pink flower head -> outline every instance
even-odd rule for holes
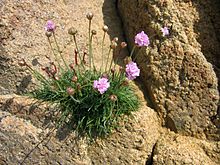
[[[163,27],[165,28],[161,28],[162,34],[164,36],[165,36],[169,35],[169,31],[168,27]]]
[[[149,39],[147,34],[143,33],[145,32],[143,31],[139,33],[135,36],[135,44],[137,44],[139,46],[148,46],[150,43]]]
[[[55,23],[51,20],[48,20],[45,26],[45,30],[49,32],[54,32],[56,27]]]
[[[129,62],[126,66],[126,76],[129,80],[133,80],[140,75],[140,69],[138,68],[136,63],[131,61],[132,62]]]
[[[110,86],[110,83],[109,83],[107,78],[99,78],[99,80],[95,80],[93,84],[93,88],[96,89],[101,93],[99,94],[102,94],[107,91],[107,90]]]

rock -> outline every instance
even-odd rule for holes
[[[152,159],[152,149],[160,135],[161,127],[156,113],[151,108],[144,106],[137,112],[133,113],[133,117],[129,118],[127,122],[121,123],[121,127],[116,130],[113,134],[105,139],[99,139],[95,142],[91,144],[85,139],[79,139],[73,132],[69,132],[68,128],[55,129],[52,120],[50,120],[50,124],[45,125],[48,121],[47,115],[52,109],[46,111],[45,105],[36,106],[36,108],[32,110],[33,101],[34,100],[14,95],[6,95],[0,97],[0,134],[1,148],[0,157],[4,164],[17,164],[24,161],[24,164],[28,164],[39,163],[39,159],[41,164],[54,164],[58,163],[63,164],[129,164],[144,164],[148,159]],[[27,155],[30,151],[32,152],[28,155]]]
[[[219,15],[219,1],[203,1],[198,2],[188,1],[174,1],[172,0],[148,1],[143,0],[127,2],[122,0],[118,0],[118,9],[123,21],[125,31],[130,47],[134,46],[134,36],[138,33],[143,30],[150,36],[155,36],[150,39],[151,44],[147,50],[143,48],[139,51],[139,55],[137,59],[138,64],[141,69],[141,78],[148,89],[148,93],[150,99],[163,122],[165,126],[174,131],[183,135],[188,135],[203,139],[220,140],[220,134],[219,115],[217,112],[219,100],[218,81],[215,73],[213,67],[220,68],[219,62],[220,43],[217,37],[219,27],[219,20],[216,19]],[[168,26],[170,31],[170,35],[166,37],[162,37],[160,31],[163,26]],[[217,22],[214,26],[210,21],[208,24],[202,23],[205,27],[205,33],[202,25],[197,23],[201,20],[212,20],[213,17]],[[200,32],[204,38],[205,34],[214,36],[202,42],[199,38]],[[204,8],[210,8],[214,9],[211,16],[207,13],[202,13]],[[197,24],[203,30],[196,28]],[[209,43],[209,39],[212,45],[205,43]],[[211,6],[205,5],[206,2]],[[201,15],[206,18],[200,18]],[[207,50],[213,50],[212,52]],[[209,62],[213,64],[212,66]]]
[[[218,142],[213,142],[201,140],[199,140],[195,138],[178,135],[170,132],[169,134],[163,135],[161,137],[158,141],[153,152],[153,165],[170,164],[168,165],[186,164],[207,165],[216,165],[220,164],[220,143]]]
[[[94,48],[95,60],[100,67],[101,61],[101,43],[103,36],[102,26],[105,24],[109,26],[109,31],[105,38],[104,52],[107,54],[111,39],[112,38],[118,36],[119,41],[123,40],[123,35],[121,27],[119,26],[120,20],[116,13],[114,1],[104,2],[104,0],[88,1],[84,0],[75,2],[67,0],[60,1],[50,0],[45,1],[23,0],[19,3],[15,0],[1,0],[0,7],[0,16],[1,14],[0,23],[0,77],[5,80],[0,82],[0,94],[8,94],[12,93],[21,94],[33,89],[36,83],[37,83],[35,79],[26,68],[21,68],[18,64],[19,59],[24,58],[28,64],[39,71],[41,71],[41,64],[44,66],[49,66],[49,60],[44,56],[49,56],[53,62],[55,59],[45,35],[44,27],[48,19],[55,21],[56,27],[56,32],[57,40],[63,53],[63,57],[68,61],[72,62],[74,53],[75,45],[71,42],[71,38],[67,31],[71,27],[77,28],[78,32],[76,39],[81,52],[86,50],[88,42],[87,38],[88,32],[88,21],[86,18],[86,12],[94,12],[94,17],[92,21],[92,29],[96,29],[97,33],[93,43]],[[54,42],[53,44],[54,48],[56,49]]]

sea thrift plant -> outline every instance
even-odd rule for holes
[[[118,127],[119,123],[125,116],[130,115],[132,111],[138,110],[139,104],[139,100],[130,84],[130,81],[136,79],[140,74],[140,70],[132,55],[133,55],[136,47],[140,49],[148,47],[150,43],[148,35],[143,31],[137,34],[134,39],[135,45],[131,52],[129,59],[125,61],[124,65],[118,67],[114,61],[117,61],[122,49],[128,47],[126,42],[117,43],[120,41],[116,36],[108,47],[104,44],[106,34],[109,29],[105,24],[102,29],[103,31],[103,36],[101,46],[102,62],[99,68],[95,65],[94,59],[93,44],[94,37],[97,33],[97,31],[92,29],[92,20],[94,16],[92,13],[88,13],[86,17],[88,21],[88,39],[85,45],[89,46],[85,49],[89,51],[81,50],[77,42],[77,35],[78,31],[72,26],[68,31],[68,33],[73,45],[71,61],[66,60],[64,57],[56,35],[56,24],[51,20],[47,21],[45,27],[45,32],[49,47],[52,50],[53,56],[45,56],[48,61],[48,66],[41,65],[42,73],[36,70],[23,59],[19,61],[19,65],[28,69],[35,77],[40,82],[38,87],[30,93],[31,96],[44,102],[50,103],[57,107],[58,112],[56,126],[59,127],[66,125],[73,130],[77,132],[79,136],[85,136],[92,138],[101,136],[105,136],[111,133],[114,128]],[[166,29],[164,29],[164,35],[168,35]],[[109,50],[106,52],[104,51],[106,46]],[[113,58],[113,52],[114,54],[115,60]]]

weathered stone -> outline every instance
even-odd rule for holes
[[[218,124],[219,116],[217,112],[219,100],[218,83],[216,75],[210,62],[212,63],[214,67],[220,68],[219,62],[220,43],[217,37],[218,36],[219,22],[215,17],[219,18],[219,12],[220,6],[219,1],[199,1],[200,2],[188,1],[176,1],[172,0],[150,1],[141,0],[137,1],[131,1],[128,3],[124,0],[118,0],[118,8],[124,24],[125,31],[130,47],[134,46],[134,36],[142,30],[146,32],[150,37],[151,44],[147,50],[141,49],[137,58],[137,61],[141,70],[141,77],[147,88],[151,100],[155,108],[163,121],[165,126],[176,132],[180,133],[184,135],[189,135],[200,138],[206,138],[216,140],[220,140],[220,125]],[[194,27],[198,25],[201,29],[203,27],[197,23],[202,19],[206,19],[211,20],[213,17],[218,23],[206,25],[204,20],[202,24],[206,27],[204,32]],[[162,37],[160,31],[163,26],[168,26],[170,31],[170,35],[166,37]],[[212,37],[208,37],[213,44],[209,46],[209,40],[202,41],[198,38],[201,33]],[[204,8],[213,8],[212,17],[207,13],[201,13]],[[211,7],[207,5],[202,5],[203,2],[207,2]],[[211,49],[213,52],[207,51]],[[202,16],[206,18],[199,18]],[[208,63],[206,57],[209,61]]]
[[[179,135],[169,132],[168,134],[166,133],[163,135],[161,137],[157,142],[157,143],[153,152],[153,165],[159,165],[163,164],[176,165],[188,164],[205,165],[216,165],[220,164],[220,143],[218,142],[213,142],[201,140],[195,139],[197,138],[183,136]]]
[[[51,120],[49,126],[44,124],[47,119],[48,114],[44,105],[31,109],[34,100],[14,95],[6,95],[0,97],[0,137],[1,145],[0,159],[6,164],[17,164],[24,161],[24,164],[59,164],[110,164],[145,164],[146,161],[152,158],[152,149],[160,135],[160,124],[156,113],[151,108],[143,106],[139,111],[134,113],[133,117],[129,118],[127,122],[121,123],[121,127],[115,130],[113,134],[105,139],[99,139],[91,145],[86,139],[78,139],[76,135],[68,130],[67,128],[63,128],[53,131],[54,125]],[[34,149],[27,157],[27,155],[34,147]]]

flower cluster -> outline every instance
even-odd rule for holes
[[[143,33],[145,32],[143,31],[139,33],[135,36],[135,44],[136,44],[141,47],[142,46],[149,46],[150,42],[147,34]]]
[[[131,61],[132,62],[129,62],[126,66],[126,76],[129,80],[133,80],[140,75],[140,69],[138,68],[136,63]]]
[[[101,94],[102,94],[107,91],[107,90],[110,86],[110,83],[109,83],[107,78],[99,78],[99,80],[95,80],[93,84],[94,89],[97,89],[100,93]]]
[[[45,26],[45,30],[48,32],[54,32],[56,27],[56,26],[52,20],[48,20]]]
[[[112,129],[116,127],[122,115],[126,115],[138,109],[139,104],[137,96],[130,86],[129,80],[133,80],[140,76],[140,70],[135,60],[139,54],[135,52],[135,49],[144,49],[150,45],[150,40],[147,34],[143,31],[137,34],[134,39],[135,44],[131,52],[130,57],[128,57],[123,66],[118,67],[113,58],[112,52],[116,53],[115,57],[117,62],[122,49],[127,48],[127,43],[123,42],[119,43],[119,40],[116,36],[112,41],[108,48],[107,58],[105,57],[104,46],[105,36],[109,29],[105,24],[102,29],[104,33],[102,40],[102,65],[98,69],[94,62],[94,55],[92,50],[93,38],[96,35],[97,31],[91,29],[91,22],[93,18],[93,14],[89,12],[86,16],[89,22],[89,27],[88,46],[87,51],[80,51],[80,48],[77,43],[77,35],[78,31],[73,27],[67,30],[75,47],[72,53],[73,55],[72,60],[69,65],[63,55],[55,32],[56,26],[52,20],[47,21],[45,27],[46,35],[55,60],[46,57],[49,62],[49,66],[40,65],[43,71],[43,74],[34,69],[23,59],[19,62],[19,66],[26,66],[33,75],[41,82],[42,86],[31,93],[33,97],[44,101],[48,101],[54,103],[58,106],[61,116],[58,123],[68,123],[80,133],[89,135],[89,137],[106,135],[111,133]],[[169,35],[169,29],[165,27],[161,29],[163,37]],[[136,53],[135,57],[131,56]],[[115,51],[117,49],[120,51]]]

